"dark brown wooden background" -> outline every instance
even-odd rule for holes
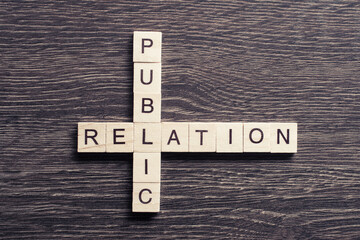
[[[138,2],[130,1],[0,1],[0,131],[1,135],[0,188],[0,239],[48,239],[71,238],[94,239],[126,239],[151,237],[163,239],[195,238],[234,239],[355,239],[360,237],[360,159],[359,149],[360,105],[360,1],[160,1]],[[298,122],[299,134],[298,153],[294,155],[264,154],[162,154],[161,214],[135,214],[131,212],[132,154],[76,154],[76,129],[78,121],[132,121],[132,35],[134,30],[163,31],[162,121],[254,121]]]

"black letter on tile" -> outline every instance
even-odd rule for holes
[[[144,48],[146,47],[150,47],[154,44],[153,43],[152,39],[142,39],[142,53],[144,53]],[[150,42],[149,45],[145,45],[145,41],[149,41]]]
[[[229,144],[232,144],[232,129],[229,129]]]
[[[86,146],[88,142],[88,138],[91,138],[94,142],[97,146],[98,144],[98,143],[95,138],[98,134],[96,130],[94,129],[85,129],[85,144]],[[88,132],[92,132],[95,134],[92,136],[88,136]]]
[[[122,138],[125,136],[123,135],[117,135],[117,132],[120,131],[125,131],[125,129],[113,129],[113,144],[125,144],[125,142],[119,142],[115,140],[118,138]]]
[[[147,176],[148,172],[148,159],[145,159],[145,173]]]
[[[208,132],[208,130],[197,130],[194,132],[200,132],[200,145],[203,145],[203,134],[204,132]]]
[[[263,133],[262,130],[258,128],[255,128],[251,130],[249,136],[251,142],[257,144],[261,142],[262,142],[264,135],[263,137]],[[261,137],[258,141],[254,141],[252,138],[252,133],[255,131],[259,131],[261,133]]]
[[[152,142],[146,142],[146,131],[147,130],[143,129],[143,135],[142,140],[142,144],[146,144],[151,145],[154,143]]]
[[[149,113],[153,112],[154,109],[153,104],[153,100],[150,98],[142,98],[142,113]],[[149,110],[145,110],[145,107],[149,107],[151,109]],[[145,101],[149,101],[151,103],[146,104]]]
[[[142,197],[142,193],[145,191],[149,192],[151,195],[152,193],[150,189],[142,189],[139,194],[139,199],[141,203],[146,204],[150,203],[152,199],[153,198],[149,198],[149,200],[147,201],[143,201]]]
[[[178,138],[177,134],[175,130],[172,130],[170,137],[168,141],[167,145],[169,145],[171,141],[175,140],[179,146],[180,144],[180,142]]]
[[[150,73],[150,80],[147,82],[144,81],[144,76],[143,78],[144,72],[143,74],[144,70],[142,68],[141,70],[141,83],[145,85],[148,85],[152,83],[153,79],[153,71],[151,68]]]
[[[277,144],[280,144],[280,134],[286,143],[287,144],[289,144],[290,140],[289,129],[287,129],[287,138],[285,138],[285,137],[281,130],[279,128],[277,131]]]

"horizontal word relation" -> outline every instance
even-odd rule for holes
[[[78,125],[78,152],[110,152],[114,153],[129,152],[142,152],[146,153],[165,152],[208,152],[231,153],[254,152],[289,153],[297,153],[297,123],[221,123],[189,122],[191,123],[177,122],[147,123],[118,123],[80,122]]]

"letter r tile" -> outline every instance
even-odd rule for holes
[[[106,123],[86,122],[79,122],[78,125],[78,152],[105,152],[106,148]]]

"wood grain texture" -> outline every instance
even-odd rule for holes
[[[0,1],[0,12],[0,239],[54,239],[65,238],[88,239],[128,239],[150,237],[161,239],[225,239],[357,239],[360,235],[360,164],[359,160],[360,94],[360,5],[358,1],[179,1]],[[298,154],[292,155],[266,154],[185,154],[162,153],[161,213],[156,215],[131,214],[132,154],[76,154],[76,127],[78,121],[132,121],[132,34],[133,30],[154,30],[163,32],[162,97],[162,121],[258,121],[299,122]]]

